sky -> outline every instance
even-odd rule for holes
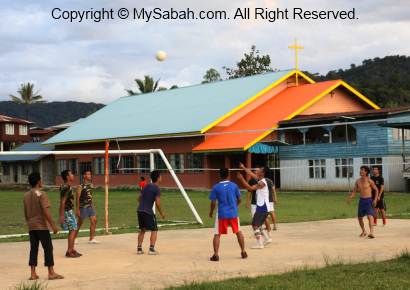
[[[272,67],[276,69],[288,69],[294,66],[294,54],[288,47],[296,37],[305,48],[300,53],[300,69],[325,74],[330,70],[349,67],[352,63],[359,64],[365,59],[390,55],[410,55],[410,0],[337,0],[333,1],[317,0],[302,1],[260,0],[210,0],[206,1],[170,0],[165,1],[99,0],[53,0],[31,1],[0,0],[0,101],[10,99],[9,94],[15,94],[21,83],[32,82],[47,101],[65,101],[72,100],[107,104],[126,94],[125,89],[136,89],[134,79],[149,75],[160,80],[161,86],[169,87],[173,85],[183,86],[200,83],[206,70],[212,67],[223,73],[223,66],[232,67],[253,44],[264,54],[270,54],[272,61]],[[130,19],[124,20],[117,19],[97,23],[90,21],[79,23],[52,19],[51,12],[54,7],[64,10],[98,10],[103,9],[135,8],[190,9],[197,11],[204,10],[227,10],[230,16],[237,8],[258,7],[273,9],[299,7],[312,10],[347,10],[355,8],[358,20],[291,20],[271,22],[260,20],[184,20],[144,22]],[[155,54],[159,49],[168,53],[168,59],[163,62],[155,61]]]

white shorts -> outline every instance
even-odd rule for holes
[[[270,202],[270,212],[271,212],[275,211],[274,207],[274,203],[272,202]]]
[[[256,205],[255,204],[251,204],[251,211],[252,219],[256,211]]]

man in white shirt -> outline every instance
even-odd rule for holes
[[[265,244],[269,243],[272,241],[267,234],[263,231],[262,227],[271,210],[271,206],[269,200],[269,190],[267,182],[265,178],[266,172],[268,171],[267,167],[263,166],[256,169],[255,173],[248,169],[240,162],[240,168],[244,170],[251,178],[254,178],[258,181],[257,184],[250,186],[246,181],[242,174],[238,173],[238,178],[242,184],[247,190],[252,191],[256,190],[256,209],[255,213],[253,217],[252,224],[253,229],[256,240],[256,244],[251,248],[256,249],[263,249]]]

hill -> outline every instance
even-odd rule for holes
[[[36,124],[36,126],[43,127],[48,127],[50,126],[74,121],[80,118],[83,118],[93,113],[103,107],[105,106],[102,104],[69,101],[65,102],[53,102],[33,104],[29,106],[29,114],[28,119]],[[26,110],[24,105],[17,104],[11,101],[2,101],[0,104],[0,114],[6,115],[19,118],[26,119]]]
[[[361,65],[357,65],[352,64],[349,69],[342,69],[331,71],[324,75],[315,74],[311,75],[315,80],[320,81],[327,80],[342,79],[357,89],[367,97],[382,107],[396,107],[410,104],[410,57],[396,55],[398,56],[387,56],[383,58],[377,58],[364,60]]]

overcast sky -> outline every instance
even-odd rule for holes
[[[273,68],[284,69],[293,67],[293,53],[287,48],[296,36],[305,48],[300,55],[300,69],[323,73],[333,69],[348,68],[351,63],[359,64],[364,59],[389,55],[410,55],[410,0],[368,0],[364,1],[346,0],[329,1],[321,0],[297,1],[253,0],[236,1],[226,0],[190,1],[186,0],[148,1],[116,0],[73,1],[54,0],[30,1],[0,0],[0,100],[7,100],[9,95],[15,92],[22,82],[33,82],[47,101],[81,100],[89,102],[108,103],[124,95],[126,88],[136,89],[132,80],[148,74],[161,79],[161,85],[168,86],[175,84],[181,86],[199,83],[208,68],[213,67],[222,72],[222,66],[232,66],[254,43],[262,53],[271,55]],[[352,21],[282,21],[271,23],[264,21],[235,21],[231,20],[217,21],[156,21],[149,23],[131,20],[113,20],[101,22],[72,23],[55,20],[51,17],[51,10],[56,7],[75,10],[108,8],[152,8],[156,7],[181,9],[190,7],[194,10],[226,10],[231,12],[240,7],[292,8],[297,7],[308,9],[347,9],[356,8],[359,19]],[[161,63],[153,58],[158,49],[168,52],[168,59]]]

